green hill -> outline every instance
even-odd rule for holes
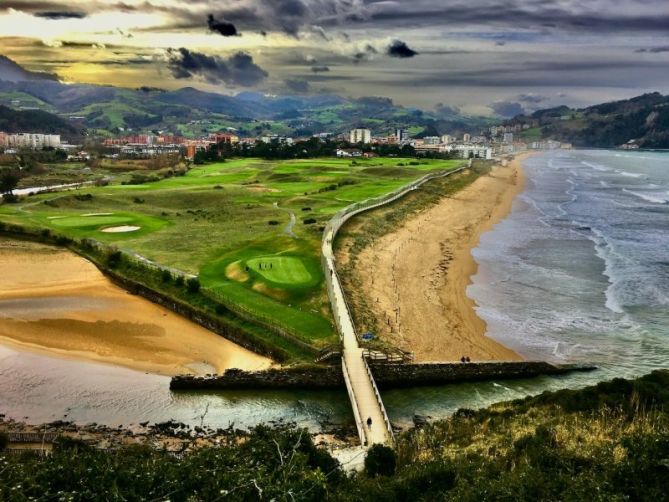
[[[658,93],[649,93],[631,99],[601,104],[581,109],[572,109],[565,106],[537,111],[530,115],[520,115],[504,123],[508,125],[520,124],[530,126],[520,135],[527,140],[552,139],[573,143],[575,146],[611,148],[632,141],[643,148],[669,148],[669,97]]]
[[[60,134],[64,139],[75,140],[81,138],[83,131],[66,120],[55,115],[41,110],[16,110],[0,105],[0,131],[9,133],[30,132],[49,134]]]

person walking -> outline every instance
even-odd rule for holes
[[[369,417],[368,416],[367,423],[368,428],[371,428],[372,423],[372,419],[373,418]]]

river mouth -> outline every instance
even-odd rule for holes
[[[273,364],[270,360],[247,350],[145,299],[128,293],[110,282],[94,265],[69,251],[34,243],[0,240],[0,277],[4,278],[0,296],[0,344],[41,353],[111,364],[165,376],[187,373],[204,374],[235,368],[254,370],[266,368]]]

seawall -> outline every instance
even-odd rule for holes
[[[384,389],[435,385],[473,381],[528,378],[544,375],[558,375],[576,371],[587,371],[597,369],[593,366],[581,365],[555,365],[540,361],[457,363],[396,364],[370,364],[376,382],[380,388]],[[293,389],[345,389],[345,384],[342,373],[338,365],[332,366],[302,366],[271,369],[253,372],[231,369],[220,375],[197,376],[183,375],[173,377],[169,386],[173,390]]]

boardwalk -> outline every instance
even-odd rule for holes
[[[471,166],[471,159],[467,165],[447,172],[431,173],[410,184],[382,197],[351,205],[338,213],[328,224],[324,232],[322,247],[322,263],[333,313],[335,317],[343,348],[342,359],[342,369],[362,445],[368,447],[375,443],[390,444],[393,440],[392,428],[373,376],[365,359],[356,334],[351,315],[335,266],[335,260],[332,244],[338,230],[348,219],[357,214],[395,201],[432,179],[451,175],[464,170]],[[367,426],[367,420],[371,418],[371,426]]]
[[[392,442],[392,434],[385,410],[371,373],[362,353],[362,349],[359,345],[345,299],[343,291],[334,267],[334,257],[331,245],[332,229],[323,241],[323,255],[327,264],[332,285],[332,302],[343,344],[342,367],[360,438],[363,445],[370,446],[376,443],[386,444]],[[372,421],[370,426],[366,425],[369,417]]]

